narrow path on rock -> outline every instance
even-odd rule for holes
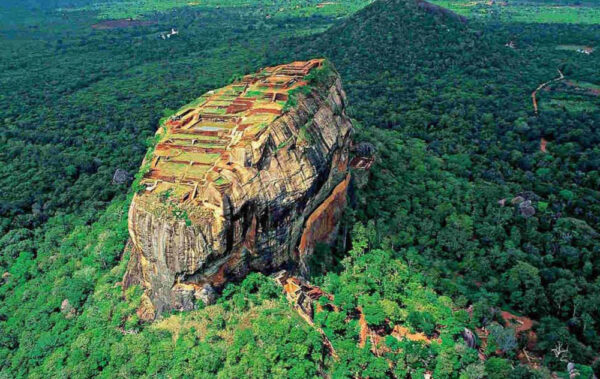
[[[537,93],[542,89],[548,85],[555,82],[562,80],[565,78],[563,74],[560,69],[557,69],[558,73],[559,73],[559,77],[541,84],[533,91],[531,95],[533,104],[534,111],[536,115],[538,114]]]

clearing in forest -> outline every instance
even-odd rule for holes
[[[518,1],[478,0],[430,0],[431,3],[444,7],[464,16],[484,19],[488,18],[493,19],[499,18],[508,22],[543,23],[562,23],[585,24],[600,24],[600,7],[597,2],[589,1],[580,1],[578,5],[570,5],[550,4],[524,0]]]
[[[543,93],[542,97],[541,108],[545,110],[555,110],[560,109],[571,112],[593,112],[598,111],[598,104],[597,97],[600,96],[600,85],[588,82],[575,80],[564,80],[562,81],[553,82],[545,87],[541,93],[538,93],[538,98]]]
[[[591,46],[583,45],[558,45],[555,50],[572,51],[573,51],[589,55],[595,51],[595,48]]]
[[[557,89],[565,91],[574,92],[580,94],[595,96],[600,96],[600,85],[588,82],[583,81],[570,80],[568,81],[564,82],[565,86]]]
[[[543,83],[538,86],[531,94],[534,111],[536,115],[538,114],[538,110],[537,93],[541,90],[543,89],[550,84],[564,79],[564,76],[560,69],[557,69],[559,75],[560,76],[554,79]]]
[[[153,20],[135,20],[131,18],[125,19],[107,20],[92,25],[91,28],[99,30],[107,30],[123,28],[138,26],[147,26],[156,24],[157,22]]]

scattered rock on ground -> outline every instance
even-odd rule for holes
[[[470,349],[471,348],[476,348],[476,339],[474,334],[470,329],[466,328],[465,327],[462,333],[461,332],[464,341]]]
[[[132,179],[132,176],[126,171],[122,169],[117,169],[114,174],[113,176],[112,183],[115,184],[121,184],[126,183]]]
[[[532,204],[531,200],[526,200],[524,201],[519,204],[519,207],[520,209],[532,206]]]
[[[532,200],[527,200],[525,201],[520,203],[519,206],[519,210],[522,216],[526,218],[528,218],[532,216],[536,213],[531,201]]]
[[[141,298],[141,302],[139,307],[136,312],[140,320],[147,321],[153,320],[155,317],[155,311],[151,301],[149,297],[145,294],[143,294]]]
[[[516,205],[521,203],[526,200],[521,196],[515,196],[511,201],[512,204],[515,205]]]
[[[197,300],[201,300],[205,305],[210,305],[214,304],[216,298],[216,294],[213,288],[210,284],[206,283],[201,290],[196,292],[194,295]]]
[[[525,208],[520,208],[521,215],[526,218],[532,217],[536,213],[534,208],[532,207],[523,207]]]
[[[70,303],[68,299],[64,299],[61,304],[61,312],[65,317],[65,318],[69,319],[73,318],[76,314],[76,310]]]
[[[360,142],[353,148],[354,152],[357,156],[366,157],[370,157],[374,155],[376,150],[375,146],[372,144],[368,142]]]

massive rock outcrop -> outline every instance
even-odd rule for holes
[[[282,267],[291,267],[302,270],[317,241],[330,241],[337,228],[349,183],[348,158],[352,125],[345,113],[345,97],[338,75],[325,60],[312,60],[267,68],[220,89],[209,92],[162,123],[157,134],[157,144],[144,160],[141,179],[129,211],[131,257],[124,280],[125,287],[140,283],[145,291],[139,315],[150,320],[166,309],[191,309],[198,298],[209,303],[214,297],[213,289],[221,287],[228,281],[241,278],[251,271],[267,272]]]

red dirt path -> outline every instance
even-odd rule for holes
[[[533,91],[531,95],[535,114],[537,115],[538,113],[538,108],[537,99],[536,97],[538,92],[548,85],[554,82],[556,82],[564,79],[565,78],[563,74],[560,69],[557,69],[558,73],[559,73],[559,77],[541,84]]]

